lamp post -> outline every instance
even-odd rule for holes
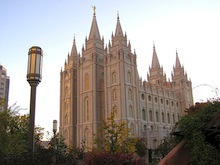
[[[53,120],[53,131],[54,135],[56,135],[57,129],[57,120]]]
[[[27,76],[27,80],[29,83],[31,87],[30,102],[30,113],[29,126],[28,143],[29,151],[32,155],[33,157],[34,149],[34,134],[35,116],[35,109],[36,93],[36,89],[37,85],[41,82],[42,74],[42,66],[43,52],[41,48],[37,46],[34,46],[30,48],[28,54],[28,61]]]
[[[56,156],[57,142],[56,134],[57,130],[57,120],[53,120],[53,131],[54,135],[53,140],[54,145],[53,143],[54,147],[54,159],[53,162],[54,160],[54,165],[56,165]]]

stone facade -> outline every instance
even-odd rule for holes
[[[153,45],[153,55],[152,62],[146,82],[139,78],[136,59],[137,57],[136,52],[131,52],[131,44],[127,39],[127,35],[123,33],[118,15],[117,20],[115,34],[112,34],[111,42],[105,48],[103,39],[100,35],[95,13],[94,13],[89,36],[85,41],[85,45],[82,50],[80,55],[77,51],[74,38],[71,52],[64,64],[64,68],[60,73],[60,133],[65,138],[66,144],[70,147],[80,147],[83,140],[87,150],[93,143],[94,135],[97,135],[102,122],[110,113],[114,111],[116,116],[114,120],[121,121],[125,121],[132,130],[136,137],[144,137],[148,139],[148,148],[155,148],[160,144],[164,137],[168,135],[175,124],[181,116],[185,114],[185,110],[190,107],[193,103],[192,89],[191,82],[188,78],[181,64],[177,52],[176,55],[176,61],[172,75],[172,81],[167,79],[162,67],[160,66],[155,47]]]

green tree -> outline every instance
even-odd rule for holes
[[[212,102],[210,102],[199,104],[199,103],[189,109],[189,115],[185,116],[179,121],[179,125],[178,125],[184,138],[187,139],[187,146],[189,149],[191,153],[193,160],[193,164],[197,164],[202,165],[211,164],[215,165],[220,164],[219,143],[218,141],[215,145],[215,143],[217,135],[220,135],[220,102],[216,101]],[[211,138],[213,140],[208,140]]]
[[[107,151],[111,152],[112,153],[118,152],[129,153],[134,153],[136,149],[135,147],[136,141],[136,140],[133,135],[131,129],[127,127],[127,123],[123,122],[116,123],[114,113],[111,113],[109,117],[105,120],[103,122],[102,127],[100,131],[100,137],[96,139],[96,150]]]
[[[136,149],[136,153],[141,157],[144,157],[147,153],[147,139],[145,138],[140,138],[142,139],[138,139],[135,145]]]
[[[0,164],[24,164],[24,162],[28,162],[31,157],[29,152],[28,154],[28,136],[29,116],[27,115],[19,115],[18,107],[17,105],[15,109],[12,108],[6,111],[4,111],[0,112],[0,161],[1,159]],[[35,130],[35,144],[37,149],[39,145],[40,144],[36,142],[38,142],[42,139],[43,135],[42,131],[44,130],[40,127],[36,127]]]

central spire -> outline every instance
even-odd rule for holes
[[[123,33],[122,28],[120,23],[119,14],[118,12],[117,15],[117,23],[115,32],[115,36],[122,35],[123,37]]]
[[[179,59],[177,49],[176,51],[176,62],[175,67],[177,68],[181,68],[180,60]]]
[[[96,7],[95,6],[91,6],[93,7],[93,19],[90,31],[89,38],[90,39],[94,39],[95,38],[101,40],[101,39],[97,23],[96,18]]]
[[[156,51],[154,42],[153,45],[153,55],[151,68],[159,68],[160,66],[159,62]]]

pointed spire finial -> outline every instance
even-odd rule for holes
[[[74,33],[73,41],[75,44],[75,35]]]
[[[117,18],[119,21],[119,11],[117,11]]]
[[[175,68],[181,68],[181,64],[179,59],[177,49],[176,52],[176,61]]]
[[[153,40],[153,49],[155,49],[155,42]]]

